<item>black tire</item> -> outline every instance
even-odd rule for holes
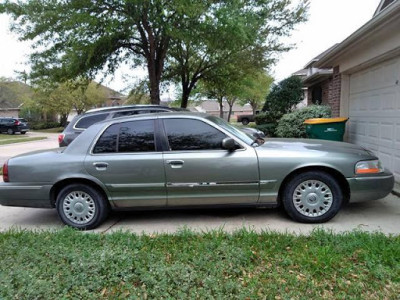
[[[341,207],[343,202],[343,193],[338,181],[328,173],[320,171],[308,171],[295,176],[288,182],[284,188],[282,198],[283,207],[288,215],[295,221],[306,223],[321,223],[329,221],[331,219],[337,214]]]
[[[26,134],[26,132],[21,132],[21,134]]]
[[[107,217],[109,212],[109,207],[108,200],[96,189],[90,186],[84,184],[80,184],[71,184],[66,186],[58,193],[56,201],[56,208],[60,218],[65,224],[78,229],[83,230],[93,229],[100,225]],[[81,199],[78,195],[88,195],[90,203]],[[74,191],[76,194],[75,200],[73,200],[67,199],[68,194],[74,197]],[[66,212],[69,207],[71,215],[67,216]],[[74,207],[70,207],[72,203],[76,203]],[[66,202],[70,200],[70,205]],[[88,221],[84,220],[85,218],[89,219]],[[65,210],[63,206],[67,206]]]
[[[241,120],[243,121],[241,121],[243,125],[248,125],[249,123],[249,119],[245,118],[243,119]]]
[[[15,134],[15,133],[10,127],[7,131],[8,134],[11,135]]]

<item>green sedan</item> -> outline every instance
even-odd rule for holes
[[[289,216],[297,221],[310,223],[325,222],[334,217],[344,203],[384,198],[393,189],[394,177],[390,172],[384,169],[376,156],[367,150],[352,144],[318,140],[296,139],[258,139],[246,134],[219,118],[203,114],[181,113],[162,113],[133,116],[109,120],[93,125],[80,135],[66,148],[33,152],[11,158],[3,167],[3,181],[0,185],[0,205],[55,208],[64,223],[80,229],[93,229],[104,221],[110,210],[117,210],[210,207],[275,207],[281,204]]]

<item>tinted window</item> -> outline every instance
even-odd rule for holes
[[[199,120],[181,119],[165,119],[164,123],[171,151],[172,150],[199,150],[222,149],[222,141],[226,136],[226,135],[213,127]]]
[[[106,129],[96,144],[93,150],[93,153],[103,153],[124,152],[155,152],[154,129],[154,120],[144,120],[142,121],[138,121],[126,122],[112,125]],[[118,149],[117,146],[117,141],[118,143]]]
[[[120,125],[121,124],[114,124],[107,128],[101,136],[97,142],[93,150],[93,153],[105,153],[116,152],[117,147],[117,141]]]
[[[155,151],[154,132],[154,120],[144,120],[142,121],[134,121],[130,122],[122,123],[119,131],[119,135],[118,152],[151,152]]]
[[[94,124],[101,121],[105,120],[108,115],[108,113],[104,113],[106,114],[99,114],[88,116],[82,118],[76,123],[75,127],[78,128],[85,128],[85,129]]]
[[[113,115],[113,118],[117,118],[120,117],[133,115],[139,113],[136,111],[131,110],[133,111],[126,111],[118,112]]]

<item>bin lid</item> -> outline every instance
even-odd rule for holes
[[[304,124],[316,124],[333,123],[338,123],[345,122],[349,119],[347,118],[315,118],[311,119],[308,119],[304,121]]]

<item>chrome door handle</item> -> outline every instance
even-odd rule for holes
[[[171,167],[172,168],[181,168],[183,166],[184,162],[183,160],[167,160],[167,165],[168,163]]]
[[[108,165],[108,163],[104,162],[94,162],[93,164],[96,168],[96,169],[100,171],[105,170],[107,169]]]

